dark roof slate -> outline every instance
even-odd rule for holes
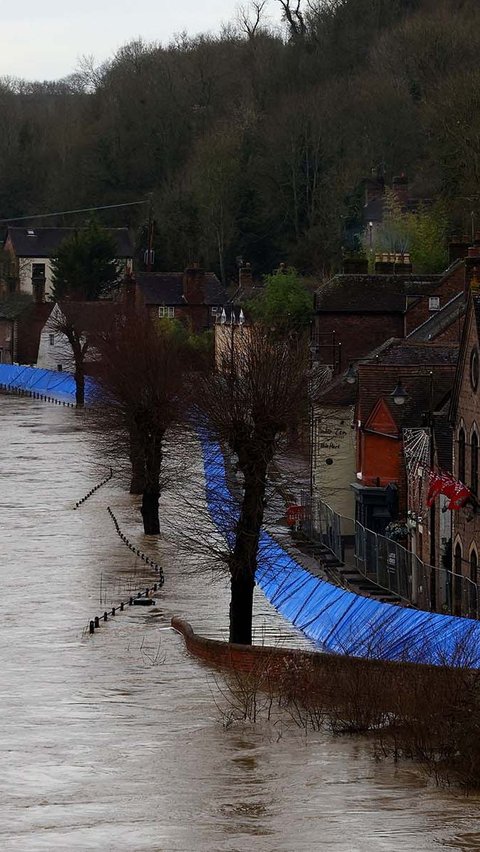
[[[55,257],[59,247],[62,241],[81,229],[75,228],[42,227],[38,228],[8,227],[7,240],[9,236],[17,257]],[[108,228],[108,232],[115,240],[117,248],[116,253],[116,258],[132,258],[134,254],[134,247],[129,232],[127,228]]]
[[[338,274],[320,286],[316,293],[316,312],[373,313],[404,313],[420,297],[434,293],[442,277],[441,275],[382,275]]]
[[[139,287],[146,305],[187,305],[186,301],[183,297],[183,273],[179,272],[165,273],[140,273],[136,275],[136,282]],[[227,299],[227,295],[225,289],[215,274],[211,272],[205,272],[205,296],[204,305],[223,305]]]
[[[433,314],[421,325],[412,331],[406,338],[412,340],[424,341],[433,340],[455,322],[459,322],[465,313],[466,307],[465,297],[463,291],[456,295],[439,310]]]

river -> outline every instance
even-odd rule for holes
[[[131,852],[312,852],[319,849],[346,852],[454,849],[480,849],[479,799],[436,788],[413,765],[374,761],[367,741],[323,732],[306,736],[292,724],[228,723],[229,701],[222,679],[187,655],[182,638],[168,627],[173,613],[187,618],[198,631],[214,636],[225,633],[228,595],[226,579],[212,572],[193,573],[195,557],[176,550],[175,525],[167,524],[160,542],[144,540],[134,502],[116,476],[76,511],[73,504],[104,475],[104,469],[95,463],[83,413],[29,399],[0,395],[1,437],[1,479],[0,524],[2,594],[0,632],[1,699],[0,850],[27,852],[85,850]],[[164,566],[166,580],[153,608],[128,607],[90,636],[85,629],[90,619],[156,578],[120,541],[105,506],[110,504],[125,532]],[[256,637],[302,645],[302,641],[257,593]],[[162,508],[166,516],[175,514],[175,498],[167,494]]]

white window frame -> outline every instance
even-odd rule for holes
[[[438,296],[430,296],[429,299],[429,310],[432,311],[436,311],[440,310],[440,297]]]
[[[158,307],[158,318],[166,318],[173,319],[175,315],[175,310],[174,306],[168,306],[162,305]]]

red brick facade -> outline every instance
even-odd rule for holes
[[[480,319],[480,296],[473,293],[469,300],[456,381],[454,400],[452,408],[454,435],[453,447],[454,465],[454,475],[478,495],[479,487],[478,463],[480,436],[480,381],[478,377],[478,366],[480,359],[479,325]],[[477,584],[480,572],[478,568],[480,549],[480,511],[468,505],[464,508],[453,513],[453,568]],[[470,609],[468,600],[463,600],[463,611]]]

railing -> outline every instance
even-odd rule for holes
[[[399,543],[366,528],[358,522],[340,515],[322,500],[315,500],[311,503],[309,495],[303,494],[304,519],[301,528],[312,541],[317,541],[328,547],[343,564],[354,566],[363,577],[420,609],[480,619],[480,587],[468,577],[446,568],[431,566],[425,563]]]

